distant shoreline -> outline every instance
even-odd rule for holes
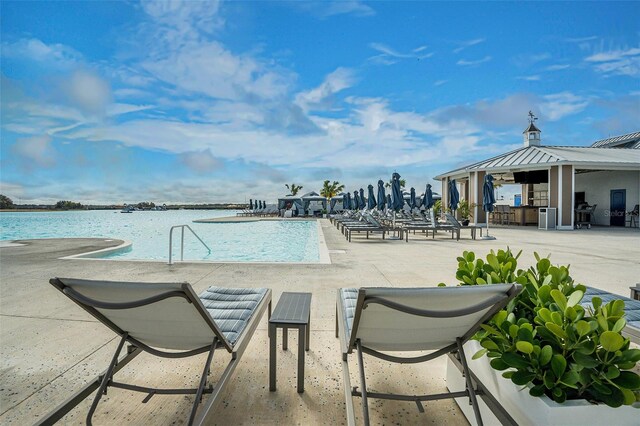
[[[123,206],[89,206],[91,207],[80,209],[60,209],[41,207],[28,208],[22,207],[11,209],[0,209],[0,212],[53,212],[76,211],[96,211],[103,210],[118,211],[122,210]],[[235,210],[248,208],[247,205],[239,204],[227,204],[223,205],[194,205],[166,206],[167,210]],[[143,211],[153,211],[151,210],[140,210]]]

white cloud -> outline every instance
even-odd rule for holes
[[[26,59],[45,64],[50,67],[63,68],[68,68],[77,65],[82,59],[82,55],[78,52],[70,47],[62,44],[46,44],[38,39],[33,38],[31,39],[21,39],[13,43],[3,42],[1,51],[3,57],[23,59]]]
[[[622,75],[634,77],[640,77],[640,48],[627,48],[595,53],[585,58],[585,61],[592,64],[595,70],[606,75]]]
[[[325,77],[324,81],[317,87],[308,91],[302,92],[296,95],[296,103],[306,110],[320,108],[330,108],[333,103],[333,96],[337,93],[352,86],[356,82],[355,73],[350,69],[340,67]]]
[[[555,64],[553,65],[547,66],[545,69],[545,71],[556,71],[563,70],[567,69],[571,67],[569,64]]]
[[[519,67],[527,68],[532,66],[539,62],[544,61],[552,57],[550,54],[546,52],[542,53],[535,54],[531,53],[525,54],[520,54],[512,58],[512,62]]]
[[[70,101],[84,113],[90,115],[96,114],[101,115],[105,113],[107,107],[111,100],[111,91],[109,83],[94,73],[89,71],[76,71],[67,82],[64,83],[64,89]]]
[[[541,79],[540,75],[531,75],[527,76],[522,76],[516,77],[517,79],[527,81],[538,81]]]
[[[569,115],[573,115],[582,111],[588,106],[589,102],[584,98],[568,92],[559,93],[543,96],[543,102],[540,103],[540,110],[543,115],[551,121],[557,121]]]
[[[52,167],[55,163],[55,152],[51,146],[52,138],[48,135],[43,135],[17,139],[16,143],[13,148],[13,151],[28,163],[27,168],[33,168],[34,164],[38,166],[47,167]]]
[[[216,41],[184,44],[179,50],[172,51],[163,57],[146,59],[140,66],[161,80],[171,84],[177,88],[193,93],[205,94],[213,98],[223,99],[240,100],[250,96],[256,96],[260,98],[274,98],[281,97],[287,93],[290,84],[295,78],[290,72],[284,71],[280,73],[272,70],[262,62],[248,55],[236,55],[227,50],[222,44]]]
[[[294,2],[293,5],[298,8],[318,17],[323,19],[338,15],[349,14],[362,17],[375,15],[375,10],[361,1],[357,0],[341,0],[339,1],[307,2]]]
[[[434,82],[434,86],[440,86],[447,83],[450,80],[438,80]]]
[[[205,174],[223,167],[223,162],[215,157],[213,155],[210,150],[206,149],[201,151],[194,151],[182,153],[178,157],[181,162],[194,171],[199,174]]]
[[[478,39],[473,39],[465,41],[457,42],[459,46],[453,50],[453,53],[458,53],[467,48],[484,42],[486,40],[483,38],[476,38]]]
[[[421,46],[412,50],[407,53],[400,52],[384,44],[375,42],[369,44],[369,47],[379,52],[380,54],[370,57],[369,60],[376,63],[384,65],[392,65],[404,59],[413,59],[420,60],[429,58],[433,56],[434,52],[423,53],[427,48],[427,46]]]
[[[474,66],[491,61],[492,57],[487,55],[487,56],[477,60],[466,60],[462,59],[457,61],[456,64],[462,66]]]

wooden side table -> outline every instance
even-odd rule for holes
[[[288,344],[288,328],[298,328],[298,365],[297,388],[298,393],[304,393],[304,373],[305,351],[309,351],[310,323],[310,313],[311,293],[283,292],[273,312],[269,321],[270,358],[269,373],[269,391],[276,391],[276,350],[277,328],[283,328],[283,350],[287,350]]]

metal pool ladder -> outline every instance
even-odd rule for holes
[[[180,256],[180,260],[183,261],[184,257],[184,240],[185,228],[189,229],[194,236],[203,244],[210,254],[211,250],[209,247],[193,230],[189,225],[184,224],[182,225],[175,225],[170,228],[169,243],[169,260],[168,264],[171,265],[173,264],[172,257],[172,238],[174,229],[181,228],[181,243]]]

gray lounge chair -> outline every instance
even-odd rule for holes
[[[482,424],[476,397],[477,392],[474,388],[462,345],[474,335],[483,323],[501,309],[523,289],[518,284],[495,284],[497,285],[478,286],[415,288],[346,288],[338,290],[336,324],[336,337],[340,338],[342,355],[343,377],[347,414],[347,424],[355,425],[355,416],[352,396],[362,397],[363,420],[365,425],[369,425],[368,398],[387,399],[415,402],[422,409],[421,401],[427,401],[468,396],[473,407],[478,424]],[[374,392],[367,388],[363,357],[364,353],[390,362],[401,363],[416,363],[423,362],[458,351],[465,375],[466,387],[465,391],[428,395],[402,395]],[[351,387],[348,359],[355,349],[357,353],[361,390]],[[389,354],[398,351],[419,353],[413,357],[402,357]],[[424,351],[434,351],[425,355]]]
[[[480,229],[480,236],[482,236],[483,227],[475,225],[469,225],[465,226],[460,223],[451,213],[444,213],[448,224],[459,230],[466,229],[470,230],[471,236],[474,241],[476,238],[476,231]]]
[[[248,344],[267,306],[271,313],[271,289],[210,287],[198,297],[188,283],[150,283],[97,281],[66,278],[52,278],[50,283],[110,329],[120,336],[120,343],[106,371],[84,387],[42,420],[40,424],[53,424],[97,389],[96,395],[87,415],[87,424],[91,424],[92,417],[102,396],[110,386],[149,394],[142,402],[147,402],[155,394],[196,394],[188,424],[202,424],[211,420],[214,408]],[[156,356],[168,358],[183,358],[205,353],[209,353],[198,387],[194,389],[158,389],[116,382],[112,376],[143,351]],[[224,348],[231,355],[227,365],[215,387],[206,384],[215,349]],[[213,394],[203,404],[202,409],[198,409],[204,393]],[[117,359],[126,342],[129,344],[124,357]]]

